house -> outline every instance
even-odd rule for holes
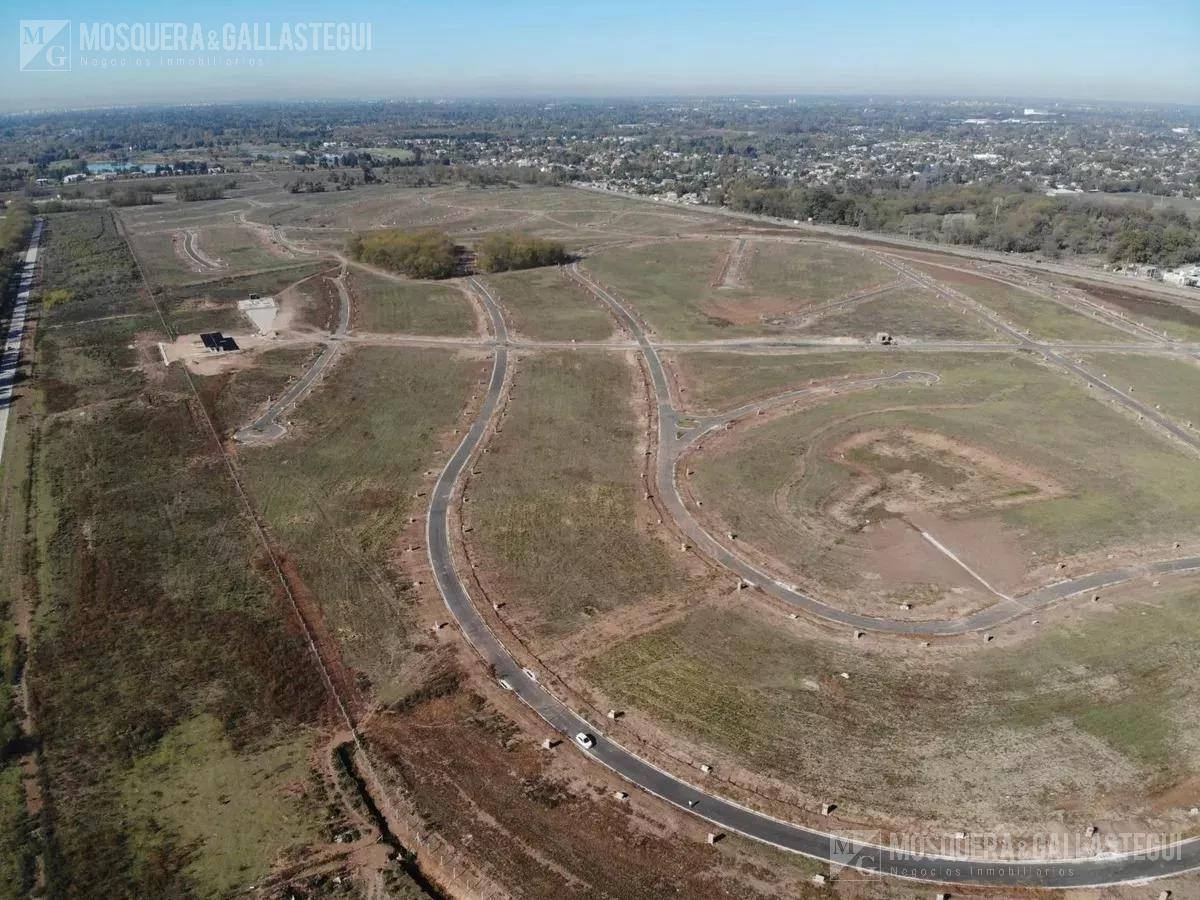
[[[201,342],[207,351],[212,352],[229,352],[239,350],[238,346],[234,338],[225,336],[220,332],[210,332],[200,334]]]

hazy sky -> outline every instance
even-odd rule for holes
[[[836,2],[684,3],[673,0],[612,1],[604,4],[449,0],[337,3],[304,0],[188,3],[21,0],[7,5],[6,38],[0,38],[0,107],[6,110],[125,103],[359,97],[765,93],[865,93],[1076,98],[1200,103],[1200,0],[1125,2],[1057,0],[994,2],[907,0],[903,2]],[[86,53],[80,47],[79,23],[180,21],[220,33],[225,23],[270,23],[276,32],[286,23],[334,20],[372,23],[373,50],[361,52],[175,52],[183,67],[167,67],[162,53]],[[71,19],[72,71],[19,71],[20,21],[24,19]]]

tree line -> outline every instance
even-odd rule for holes
[[[949,185],[919,193],[877,193],[778,185],[748,180],[737,180],[722,191],[714,191],[713,201],[732,209],[782,218],[902,234],[918,239],[980,247],[1003,252],[1040,253],[1051,258],[1067,254],[1099,256],[1116,263],[1149,263],[1170,267],[1200,261],[1200,223],[1181,210],[1130,201],[1082,196],[1050,196],[998,185]]]

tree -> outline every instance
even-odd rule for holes
[[[525,233],[512,231],[495,233],[484,238],[477,248],[477,265],[485,272],[496,272],[561,264],[570,260],[562,242],[533,237]]]

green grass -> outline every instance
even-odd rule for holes
[[[1161,406],[1161,412],[1182,424],[1191,422],[1200,427],[1200,365],[1193,359],[1155,357],[1113,352],[1089,354],[1083,358],[1086,365],[1094,374],[1107,376],[1106,381],[1124,392],[1133,386],[1135,398],[1152,406]]]
[[[231,224],[205,227],[198,231],[198,244],[201,251],[210,258],[218,259],[227,267],[230,274],[263,268],[276,267],[289,264],[290,256],[284,253],[274,254],[260,243],[260,238],[249,228]]]
[[[403,333],[446,336],[460,336],[474,334],[475,317],[469,300],[452,284],[413,280],[393,280],[355,267],[350,276],[353,324],[357,331],[371,333]]]
[[[996,339],[995,333],[979,316],[965,312],[957,305],[939,301],[929,293],[918,289],[897,289],[881,296],[823,316],[805,330],[815,334],[873,339],[878,332],[886,332],[897,337],[941,340],[984,341]]]
[[[890,271],[855,251],[821,245],[748,241],[740,287],[713,287],[713,283],[733,242],[709,240],[683,240],[642,246],[615,248],[589,257],[585,265],[638,310],[662,338],[687,339],[778,333],[782,327],[764,322],[760,317],[777,320],[801,313],[807,307],[868,286],[894,280]]]
[[[190,848],[186,871],[200,896],[223,897],[262,878],[286,852],[298,850],[320,839],[317,815],[307,794],[309,740],[303,734],[262,746],[233,748],[220,722],[206,714],[185,720],[165,734],[152,751],[135,759],[122,786],[122,803],[130,821],[130,836],[139,856],[151,859],[173,852],[168,843]]]
[[[28,897],[34,881],[30,833],[35,824],[25,812],[25,801],[21,770],[16,763],[0,764],[0,900],[18,900]]]
[[[1137,338],[1085,315],[1073,311],[1049,299],[1000,282],[975,278],[969,283],[958,283],[939,266],[914,263],[915,267],[923,270],[935,278],[945,281],[964,294],[976,300],[1022,331],[1028,331],[1035,339],[1066,341],[1128,342]]]
[[[942,376],[934,387],[891,387],[844,394],[748,431],[735,448],[704,455],[696,460],[696,489],[745,539],[799,570],[841,578],[853,577],[852,548],[840,546],[831,532],[821,539],[797,529],[807,521],[821,530],[832,523],[820,512],[850,479],[845,467],[828,458],[832,447],[847,436],[867,428],[901,426],[948,435],[1046,473],[1066,488],[1063,496],[1048,496],[995,513],[960,509],[957,518],[998,513],[1027,550],[1049,558],[1102,550],[1119,544],[1167,542],[1195,532],[1200,515],[1200,473],[1187,464],[1179,449],[1097,399],[1075,382],[1016,356],[972,355],[926,357],[923,367]],[[859,361],[865,372],[878,372],[875,356]]]
[[[485,362],[432,349],[362,348],[344,356],[320,386],[288,417],[297,423],[288,436],[271,447],[243,447],[238,454],[251,494],[272,531],[318,598],[331,632],[336,633],[346,662],[365,673],[385,703],[403,690],[404,664],[410,659],[414,636],[407,612],[413,596],[407,579],[401,579],[390,566],[400,531],[406,528],[414,493],[424,471],[438,465],[440,439],[450,431],[475,381],[483,375]]]
[[[510,316],[510,327],[522,335],[541,340],[604,340],[613,334],[613,321],[598,300],[563,276],[556,267],[488,276],[487,282]]]
[[[1197,770],[1188,739],[1199,689],[1194,680],[1177,677],[1198,663],[1200,623],[1191,613],[1198,587],[1181,584],[1160,594],[1154,605],[1094,614],[1077,627],[1062,623],[1014,648],[956,656],[894,654],[886,648],[850,647],[804,637],[751,609],[722,605],[697,608],[681,620],[607,647],[591,659],[586,672],[613,702],[705,748],[695,755],[727,754],[751,770],[809,788],[859,814],[865,809],[920,816],[934,828],[998,817],[1013,823],[1046,822],[1066,803],[1081,816],[1148,814],[1155,794],[1185,780]],[[853,674],[849,681],[835,677],[841,670]]]
[[[874,285],[897,280],[893,272],[867,255],[856,250],[824,244],[763,241],[751,243],[753,248],[745,276],[753,293],[801,298],[807,303],[827,300]]]
[[[521,362],[516,393],[502,431],[490,442],[491,452],[481,459],[482,478],[471,483],[469,511],[480,552],[503,572],[509,605],[533,617],[540,632],[552,636],[586,628],[589,616],[686,588],[662,543],[641,533],[635,523],[635,503],[642,502],[636,448],[641,427],[629,406],[633,372],[620,358],[564,353],[540,355]]]

